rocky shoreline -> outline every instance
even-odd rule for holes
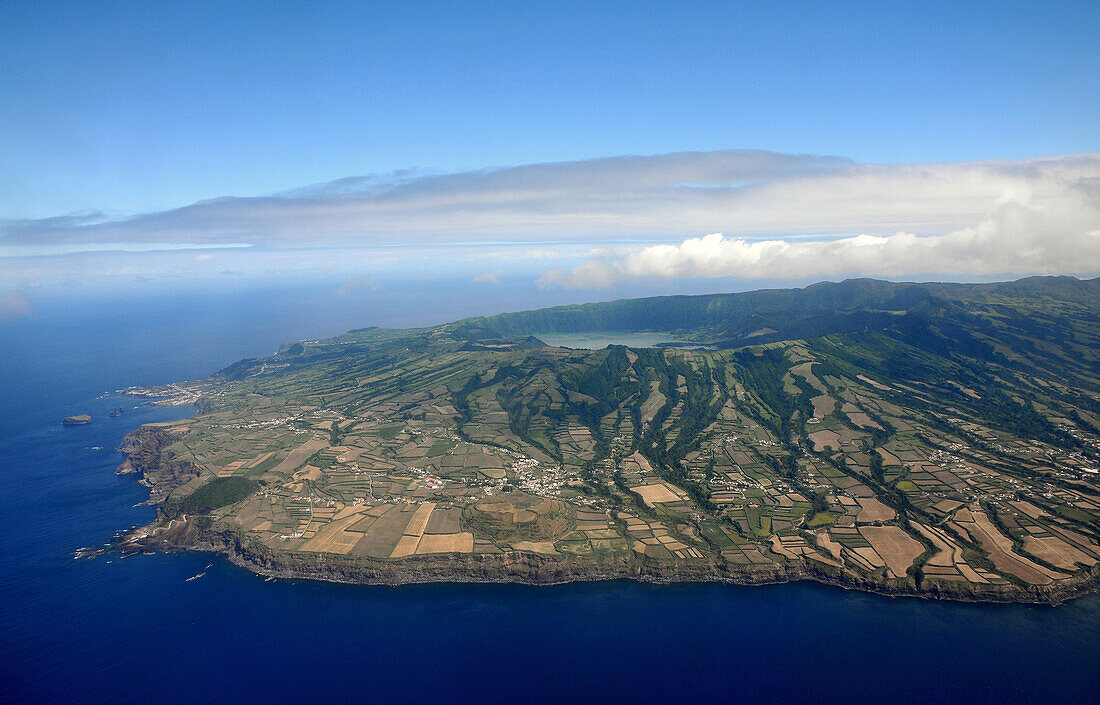
[[[91,557],[105,553],[200,551],[224,555],[232,563],[263,576],[286,579],[316,580],[349,584],[394,586],[427,583],[503,583],[546,585],[623,579],[655,584],[710,582],[737,585],[770,585],[804,580],[887,596],[988,603],[1015,603],[1056,605],[1100,590],[1100,570],[1093,569],[1074,581],[1043,586],[952,584],[926,581],[919,586],[912,578],[887,582],[874,580],[846,569],[808,563],[749,567],[699,561],[692,564],[672,563],[635,556],[597,561],[519,551],[497,553],[420,555],[397,559],[379,559],[332,554],[279,552],[225,527],[209,516],[184,516],[168,519],[159,508],[155,523],[124,534],[108,547],[80,551],[77,555]],[[160,505],[171,490],[195,476],[197,469],[188,462],[163,457],[162,449],[171,441],[166,429],[145,426],[126,436],[121,450],[130,456],[119,468],[119,474],[138,474],[142,483],[151,489],[150,504]]]
[[[598,562],[515,551],[498,554],[443,554],[391,559],[374,559],[323,554],[282,553],[248,540],[229,529],[217,526],[208,516],[184,518],[140,538],[124,539],[105,551],[121,553],[195,551],[223,554],[231,563],[263,576],[285,579],[316,580],[349,584],[389,586],[430,583],[508,583],[538,586],[611,580],[632,580],[651,584],[708,583],[753,586],[780,584],[803,580],[892,597],[910,597],[984,603],[1057,605],[1100,590],[1100,572],[1093,571],[1071,585],[1062,584],[1024,588],[1014,585],[968,585],[958,590],[950,590],[941,583],[930,583],[919,589],[912,581],[878,582],[847,571],[823,570],[811,565],[784,565],[746,570],[710,563],[683,565],[637,558]]]
[[[148,504],[159,505],[172,490],[198,476],[200,470],[191,462],[165,458],[162,450],[173,441],[168,431],[162,428],[150,426],[142,426],[124,437],[119,450],[129,457],[115,470],[118,475],[135,474],[139,476],[139,482],[150,489]]]

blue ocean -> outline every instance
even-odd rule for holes
[[[452,703],[689,703],[1093,703],[1100,702],[1100,596],[1094,595],[1057,607],[973,605],[886,598],[810,584],[748,588],[710,585],[655,586],[623,582],[542,587],[499,585],[434,585],[388,588],[266,580],[204,553],[73,560],[75,549],[109,542],[116,530],[150,520],[145,491],[133,477],[115,476],[122,436],[142,423],[184,417],[191,409],[148,407],[102,395],[120,388],[205,376],[243,357],[270,354],[284,340],[327,335],[370,324],[423,324],[477,311],[485,302],[441,308],[427,295],[398,307],[383,297],[339,301],[323,290],[245,290],[229,292],[36,301],[30,316],[0,322],[0,699],[4,703]],[[62,427],[61,418],[83,412],[95,417],[91,426]],[[124,402],[124,415],[109,419],[107,410]]]

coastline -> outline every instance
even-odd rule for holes
[[[712,583],[747,586],[763,586],[805,581],[889,597],[904,597],[991,604],[1026,604],[1054,606],[1100,591],[1100,571],[1090,571],[1085,579],[1070,585],[1038,586],[1028,591],[1014,585],[969,586],[952,592],[937,582],[929,589],[919,589],[910,583],[881,583],[846,572],[829,573],[809,566],[776,565],[774,569],[751,571],[730,571],[712,563],[693,567],[642,560],[587,563],[573,559],[561,559],[528,552],[512,551],[501,554],[451,554],[390,559],[349,559],[323,554],[312,554],[307,560],[245,544],[233,531],[187,531],[188,541],[182,542],[164,537],[111,548],[125,553],[195,551],[224,555],[231,563],[263,577],[310,580],[370,586],[395,586],[430,583],[509,583],[536,586],[551,586],[577,582],[628,580],[651,584]]]
[[[549,587],[573,582],[629,580],[652,584],[703,583],[760,586],[806,581],[890,597],[906,597],[974,603],[1056,605],[1100,591],[1100,568],[1095,566],[1066,582],[1025,587],[1016,584],[956,585],[927,581],[917,584],[912,577],[886,582],[848,570],[808,562],[776,564],[748,569],[710,561],[674,563],[633,555],[619,559],[587,560],[579,557],[557,556],[514,550],[497,553],[416,555],[402,558],[383,559],[335,554],[280,552],[251,540],[207,515],[183,516],[166,520],[161,505],[170,490],[192,477],[189,462],[164,462],[160,450],[166,442],[163,429],[145,424],[126,436],[121,449],[128,456],[116,472],[139,475],[139,482],[150,489],[150,504],[158,507],[157,517],[152,523],[121,535],[108,546],[77,551],[77,557],[93,557],[109,553],[131,555],[135,553],[196,551],[223,555],[232,563],[260,576],[364,585],[389,586],[430,583],[509,583]]]

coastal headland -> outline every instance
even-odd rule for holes
[[[1100,315],[1100,281],[1041,278],[992,285],[898,284],[861,280],[790,290],[622,301],[470,319],[428,329],[354,331],[334,339],[291,342],[272,357],[244,360],[204,380],[126,392],[166,403],[194,403],[200,413],[188,420],[143,426],[127,437],[122,473],[136,473],[147,487],[158,514],[152,524],[121,534],[107,551],[196,550],[221,553],[237,564],[267,576],[388,585],[444,581],[546,584],[613,579],[761,584],[810,580],[878,593],[973,601],[1059,603],[1100,586]],[[537,337],[596,331],[659,331],[697,346],[635,347],[614,344],[599,350],[552,347]]]

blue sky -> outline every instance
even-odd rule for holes
[[[969,280],[1041,274],[1100,275],[1100,3],[1077,3],[358,3],[37,2],[0,4],[0,298],[38,289],[249,277],[260,283],[322,277],[368,290],[410,271],[490,287],[512,279],[546,290],[593,292],[578,298],[699,286],[720,287],[864,276]]]
[[[411,168],[442,172],[618,155],[740,148],[841,155],[863,162],[911,162],[1036,157],[1098,150],[1100,143],[1100,10],[1095,3],[794,3],[315,3],[40,3],[5,3],[0,11],[0,218],[40,218],[87,210],[135,213],[182,206],[207,197],[260,195],[350,176]]]

